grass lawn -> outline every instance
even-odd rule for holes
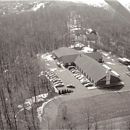
[[[77,128],[80,126],[86,126],[88,117],[90,119],[91,119],[89,123],[88,124],[92,121],[95,121],[96,119],[96,122],[107,120],[114,118],[116,118],[126,116],[130,114],[130,102],[129,98],[130,92],[123,92],[119,93],[115,93],[99,95],[91,97],[71,100],[65,100],[66,97],[65,96],[61,98],[62,99],[56,102],[58,103],[55,103],[59,106],[53,105],[55,104],[54,102],[49,104],[49,107],[50,111],[46,106],[45,110],[49,110],[46,112],[49,112],[49,115],[53,115],[53,114],[57,117],[55,117],[55,122],[51,120],[50,122],[53,122],[50,127],[53,128],[68,128],[73,127]],[[53,111],[53,106],[56,106],[57,110],[58,108],[57,113],[56,111]],[[55,115],[54,112],[55,112],[56,112]]]
[[[74,89],[74,93],[60,97],[60,98],[53,101],[46,105],[44,109],[43,119],[41,124],[41,128],[44,129],[56,129],[69,128],[85,129],[91,122],[97,122],[101,124],[103,124],[100,122],[109,121],[106,123],[111,125],[111,119],[115,118],[117,119],[121,117],[124,117],[130,114],[129,107],[130,107],[129,92],[112,92],[117,90],[102,89],[98,90],[100,89],[89,90],[82,85],[81,84],[73,75],[70,71],[66,69],[58,68],[55,63],[55,61],[45,61],[48,66],[48,68],[56,68],[55,72],[63,82],[64,82],[65,86],[63,88],[67,89],[66,85],[71,84],[73,84],[76,88]],[[87,121],[88,117],[91,119],[88,124],[88,122]],[[123,122],[124,118],[119,122]],[[116,123],[117,125],[118,127],[118,123]]]

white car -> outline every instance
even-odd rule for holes
[[[54,87],[60,87],[64,86],[64,83],[57,83],[59,84],[55,84]]]
[[[61,67],[61,64],[62,63],[58,62],[56,63],[58,67]]]
[[[83,85],[86,87],[90,87],[94,85],[93,83],[88,83]]]
[[[74,73],[78,70],[73,69],[75,70],[70,71],[73,73]]]
[[[80,74],[81,73],[75,73],[72,75],[76,76]]]
[[[85,84],[90,83],[90,81],[84,80],[83,81],[82,79],[81,84]]]
[[[77,78],[80,80],[84,78],[84,75],[79,75],[81,76]]]
[[[79,75],[75,76],[77,79],[82,75],[77,74]]]

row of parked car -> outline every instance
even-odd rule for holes
[[[54,87],[63,87],[64,85],[64,84],[61,80],[53,71],[49,70],[45,71],[45,74],[49,80],[53,83]]]
[[[79,81],[80,79],[81,85],[82,83],[85,87],[89,87],[95,85],[89,81],[75,66],[68,66],[68,68]]]

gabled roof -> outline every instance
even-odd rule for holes
[[[80,55],[79,55],[76,59],[74,63],[78,66],[88,75],[90,76],[88,77],[90,77],[96,82],[105,77],[106,75],[106,69],[98,63],[98,62],[91,58],[83,54],[82,54]]]
[[[96,60],[102,59],[102,55],[98,52],[94,52],[90,53],[86,53],[84,54]]]
[[[65,47],[61,47],[61,48],[54,50],[53,53],[59,58],[63,56],[70,55],[75,55],[80,53],[74,49],[69,48]]]
[[[69,63],[73,63],[77,57],[79,55],[77,54],[74,55],[64,56],[61,57],[61,59],[64,64]]]

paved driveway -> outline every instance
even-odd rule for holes
[[[105,56],[103,57],[105,62],[105,64],[111,68],[112,68],[112,70],[116,71],[120,76],[121,80],[125,83],[124,87],[119,91],[126,90],[130,90],[130,77],[126,75],[127,70],[128,72],[127,66],[122,64],[123,63],[118,62],[118,58],[116,57],[114,57],[111,55],[107,56],[108,57]]]

